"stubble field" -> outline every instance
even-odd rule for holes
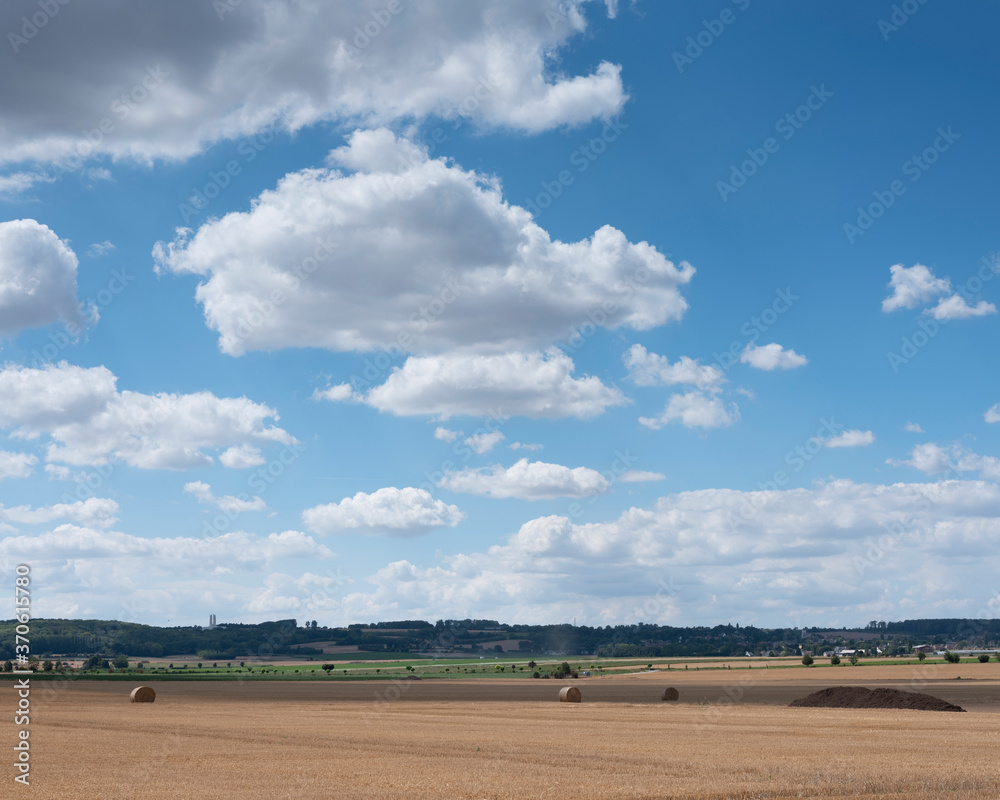
[[[562,682],[543,680],[258,683],[156,682],[155,704],[129,704],[127,684],[78,681],[52,693],[38,692],[32,722],[32,797],[45,798],[315,798],[775,798],[795,797],[991,799],[1000,798],[1000,670],[951,667],[891,667],[812,670],[734,670],[723,673],[659,673],[578,680],[585,701],[578,705],[555,701]],[[969,713],[787,708],[787,702],[827,685],[887,686],[932,694],[963,706]],[[659,694],[668,684],[680,689],[680,703],[660,703]]]

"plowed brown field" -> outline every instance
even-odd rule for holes
[[[553,680],[257,683],[155,682],[156,703],[141,706],[127,702],[131,684],[79,681],[54,693],[33,690],[31,797],[75,800],[227,798],[690,798],[893,797],[992,800],[1000,796],[1000,708],[996,670],[978,670],[978,679],[957,681],[943,666],[919,690],[964,706],[968,715],[912,711],[790,708],[785,704],[824,685],[890,686],[911,690],[913,668],[884,667],[791,671],[761,670],[580,679],[583,704],[560,704],[556,698],[562,683]],[[668,685],[680,689],[680,703],[661,703],[658,694]],[[29,795],[8,778],[2,796]]]

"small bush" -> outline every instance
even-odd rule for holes
[[[859,662],[859,657],[855,654],[850,656],[849,661],[850,662],[852,666],[856,666]]]
[[[961,659],[959,655],[945,650],[944,656],[944,660],[948,663],[957,664],[955,663],[960,663]]]
[[[991,657],[987,654],[981,654],[977,657],[980,663],[985,663],[989,662],[990,658]]]
[[[920,662],[924,661],[926,658],[926,653],[922,651],[921,651],[917,653],[917,657]]]
[[[803,655],[801,660],[803,665],[807,666],[811,666],[814,662],[813,657],[807,653]]]
[[[840,664],[841,663],[841,659],[837,655],[833,655],[830,659],[830,663],[835,666]]]

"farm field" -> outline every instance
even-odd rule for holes
[[[32,793],[38,797],[227,798],[237,796],[280,798],[640,798],[927,797],[995,798],[1000,795],[998,670],[957,681],[943,664],[927,685],[909,686],[916,667],[862,667],[832,670],[759,671],[733,672],[732,676],[652,673],[578,680],[584,703],[564,705],[554,700],[565,681],[543,680],[240,683],[158,682],[155,704],[130,705],[126,683],[77,681],[33,694]],[[903,711],[787,708],[787,702],[833,682],[838,684],[893,687],[926,692],[968,708],[968,714]],[[680,690],[680,703],[661,703],[658,694],[669,684]]]

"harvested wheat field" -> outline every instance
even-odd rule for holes
[[[32,794],[41,798],[233,798],[686,798],[887,797],[979,799],[1000,797],[998,717],[991,713],[946,714],[915,711],[795,708],[759,703],[662,703],[659,689],[644,703],[610,702],[593,696],[605,681],[582,683],[586,703],[559,703],[554,681],[414,682],[402,688],[383,683],[158,683],[156,704],[131,704],[122,684],[80,681],[38,704],[32,722]],[[506,691],[508,699],[479,700],[483,690]],[[524,699],[523,692],[541,684],[545,694]]]

